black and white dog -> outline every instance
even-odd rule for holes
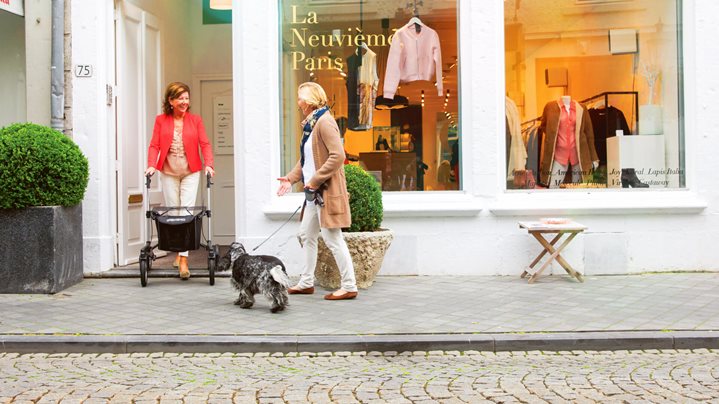
[[[225,271],[232,268],[232,284],[239,292],[239,297],[234,303],[242,308],[248,309],[252,307],[255,301],[254,294],[261,293],[270,300],[272,313],[284,310],[288,303],[288,296],[287,289],[290,285],[290,281],[286,273],[285,267],[281,260],[273,256],[261,255],[254,256],[248,254],[241,243],[236,242],[231,244],[230,249],[220,260],[218,264],[218,271]]]

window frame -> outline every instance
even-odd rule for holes
[[[696,111],[694,103],[697,87],[693,76],[686,73],[696,69],[696,50],[693,46],[696,36],[696,28],[688,18],[694,15],[695,7],[693,3],[677,0],[677,15],[680,25],[677,34],[677,40],[679,97],[678,104],[679,139],[683,144],[684,152],[680,154],[685,172],[682,188],[656,189],[623,191],[622,188],[592,189],[546,189],[538,190],[506,189],[506,162],[504,158],[500,158],[501,163],[498,167],[498,184],[503,190],[487,208],[493,214],[498,216],[586,214],[612,215],[617,214],[660,214],[664,213],[695,214],[700,213],[708,207],[707,201],[698,194],[695,180],[694,143],[688,134],[695,133]],[[502,92],[498,95],[498,99],[504,100],[506,59],[502,53],[500,67],[496,78],[501,84]],[[500,16],[497,21],[497,30],[501,32],[502,50],[504,49],[504,7],[501,3],[497,10]],[[501,129],[502,134],[505,129],[505,115],[504,108],[497,108],[496,123]],[[502,135],[498,152],[503,157],[508,144]]]

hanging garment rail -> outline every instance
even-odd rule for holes
[[[604,92],[580,101],[580,103],[585,104],[590,101],[598,99],[603,98],[604,102],[605,108],[609,108],[609,96],[614,95],[632,95],[634,99],[633,100],[633,118],[632,122],[636,122],[638,128],[639,116],[638,95],[638,91],[611,91],[609,92]],[[607,129],[609,126],[609,114],[605,114],[606,126]],[[609,135],[607,133],[607,138]]]
[[[608,100],[609,95],[634,95],[634,112],[636,115],[638,121],[638,91],[611,91],[609,92],[604,92],[580,101],[580,103],[584,104],[590,101],[595,100],[600,98],[604,98],[605,106],[609,105]]]
[[[605,107],[609,105],[608,98],[611,95],[634,95],[634,116],[637,123],[639,118],[638,99],[638,91],[614,91],[610,92],[604,92],[585,99],[578,102],[582,104],[586,104],[587,102],[601,98],[603,98],[605,103]],[[530,124],[536,121],[541,120],[541,116],[536,118],[526,121],[521,124],[522,125]]]

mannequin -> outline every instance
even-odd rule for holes
[[[563,95],[565,96],[561,96],[561,101],[564,106],[568,109],[570,108],[571,100],[571,96],[567,95]]]
[[[559,100],[551,101],[545,105],[539,130],[544,133],[544,144],[542,148],[540,168],[540,182],[550,188],[559,188],[568,170],[571,170],[571,183],[577,183],[591,180],[593,169],[598,168],[599,161],[594,143],[594,136],[590,116],[578,102],[572,101],[571,96],[562,96]]]

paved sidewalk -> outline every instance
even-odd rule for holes
[[[218,278],[215,286],[208,286],[207,278],[195,277],[185,283],[175,278],[151,278],[148,287],[142,289],[137,278],[113,279],[89,279],[56,295],[0,295],[0,351],[39,351],[43,347],[55,350],[75,346],[78,351],[170,350],[175,349],[246,351],[259,349],[280,351],[321,350],[323,346],[355,350],[359,348],[396,350],[429,347],[440,349],[458,348],[495,350],[541,348],[616,349],[701,347],[719,348],[719,273],[673,273],[626,276],[589,276],[583,284],[564,276],[544,276],[531,286],[518,277],[468,277],[464,276],[398,277],[380,277],[369,290],[361,290],[357,300],[332,302],[323,300],[321,287],[313,296],[290,296],[290,305],[284,313],[272,314],[264,297],[258,296],[254,309],[244,310],[232,304],[237,295],[227,278]]]

